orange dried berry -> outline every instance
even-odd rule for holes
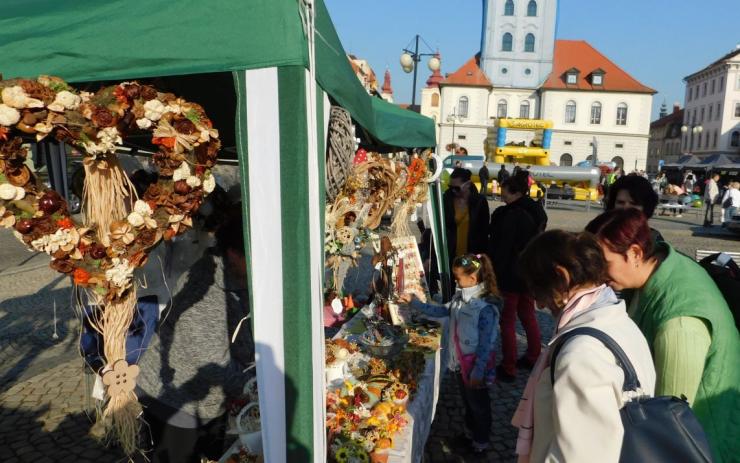
[[[56,221],[56,222],[58,226],[64,229],[70,229],[74,228],[74,225],[70,217],[65,217],[63,218]]]
[[[80,285],[84,285],[88,283],[91,277],[90,273],[85,270],[81,268],[76,268],[73,273],[73,279],[75,284]]]

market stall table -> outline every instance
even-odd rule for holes
[[[425,355],[426,363],[423,371],[418,378],[416,393],[407,405],[407,412],[409,416],[408,425],[393,437],[393,445],[389,453],[388,463],[415,463],[421,461],[426,441],[433,421],[440,388],[442,361],[441,348],[442,336],[438,336],[436,346],[433,352]],[[368,317],[369,308],[366,307],[349,320],[334,337],[334,339],[345,339],[351,341],[357,339],[358,335],[365,331],[365,322]],[[441,324],[440,333],[445,333],[444,320],[428,318]]]

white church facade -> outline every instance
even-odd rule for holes
[[[445,147],[452,143],[465,147],[470,154],[483,154],[485,142],[497,118],[550,119],[554,124],[550,162],[561,165],[572,165],[588,159],[593,151],[592,143],[596,140],[598,161],[613,161],[628,170],[644,169],[646,164],[653,90],[639,82],[585,41],[555,39],[557,12],[557,0],[484,0],[484,21],[480,52],[455,71],[444,78],[430,79],[422,92],[421,114],[434,118],[437,125],[438,152],[445,153]],[[519,136],[526,143],[528,134],[522,132]]]

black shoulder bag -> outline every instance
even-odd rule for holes
[[[710,448],[702,427],[691,410],[687,401],[674,397],[665,396],[653,398],[640,397],[626,403],[620,412],[624,430],[623,442],[619,461],[625,463],[644,462],[659,463],[678,462],[687,463],[700,462],[704,463],[712,461]],[[620,346],[607,334],[597,329],[589,327],[580,327],[563,334],[552,348],[550,377],[554,386],[554,367],[557,356],[563,345],[574,336],[587,335],[595,338],[602,342],[614,355],[625,376],[623,391],[636,391],[640,384],[633,366]]]

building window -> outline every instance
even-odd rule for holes
[[[622,169],[624,168],[624,161],[622,157],[620,156],[616,156],[611,159],[611,162],[615,163],[618,168]]]
[[[740,147],[740,131],[733,131],[731,137],[731,141],[730,146],[733,147]]]
[[[734,117],[739,118],[740,118],[740,103],[735,103],[735,106]]]
[[[507,74],[508,73],[508,69],[506,67],[502,67],[501,69],[501,73],[503,74]]]
[[[722,76],[720,78],[719,89],[720,93],[724,88],[724,76]]]
[[[688,137],[685,133],[683,136],[683,150],[685,151],[687,150],[688,138]]]
[[[719,121],[721,118],[721,103],[718,103],[717,106],[717,112],[716,117]]]
[[[459,135],[458,134],[458,139],[460,140],[464,140],[466,139],[466,135],[461,135],[463,134]]]
[[[702,139],[703,132],[700,132],[698,135],[697,149],[701,149]]]
[[[520,112],[519,117],[523,119],[529,119],[530,107],[530,101],[526,100],[520,103]]]
[[[593,124],[600,124],[601,120],[601,115],[602,107],[601,103],[598,102],[594,102],[591,107],[591,112],[590,123]]]
[[[702,97],[706,96],[707,94],[707,82],[704,82],[702,86]]]
[[[532,17],[538,16],[537,15],[537,2],[534,0],[530,0],[528,4],[527,11],[527,16]]]
[[[573,145],[572,144],[572,141],[564,141],[564,145],[569,146]]]
[[[577,74],[573,73],[571,73],[567,75],[567,83],[570,84],[576,84],[577,82]]]
[[[697,110],[698,109],[694,108],[692,114],[692,124],[690,125],[696,125],[696,122]]]
[[[599,74],[594,74],[592,77],[592,85],[596,86],[600,86],[603,85],[603,75]]]
[[[528,76],[531,75],[532,72],[530,68],[526,68],[524,72],[524,74]]]
[[[507,116],[507,101],[503,99],[502,99],[498,101],[497,110],[497,117],[500,118],[506,118]]]
[[[708,108],[708,120],[712,121],[713,111],[714,106],[710,104]]]
[[[713,148],[716,148],[717,146],[718,136],[718,132],[716,129],[713,136]]]
[[[615,148],[623,148],[624,146],[624,144],[622,143],[616,143],[615,146]]]
[[[459,98],[458,103],[458,111],[457,115],[463,117],[467,117],[468,115],[468,105],[469,99],[465,96],[463,96]]]
[[[700,109],[700,122],[704,122],[705,111],[705,107],[702,106]]]
[[[505,8],[504,15],[507,16],[513,16],[514,14],[514,4],[513,0],[507,0],[505,4]]]
[[[436,93],[432,95],[431,104],[432,107],[438,107],[439,105],[439,101],[440,97],[438,93],[437,95]]]
[[[575,123],[576,117],[576,104],[574,100],[570,100],[566,103],[565,112],[565,123]]]
[[[512,34],[507,32],[503,35],[502,42],[502,51],[512,51],[513,47],[513,38]]]
[[[528,33],[525,37],[525,52],[534,52],[535,50],[535,38],[534,34],[530,33]]]
[[[705,149],[708,148],[709,148],[710,142],[710,133],[708,133],[706,134],[705,145]]]
[[[566,153],[560,156],[560,166],[572,166],[573,159],[571,154],[567,153]]]
[[[624,103],[620,103],[617,108],[616,126],[617,125],[625,126],[627,123],[628,106]]]
[[[716,85],[716,79],[713,79],[711,82],[711,88],[710,93],[713,94],[715,93]]]
[[[692,100],[692,88],[689,87],[687,93],[687,100],[690,101]]]

